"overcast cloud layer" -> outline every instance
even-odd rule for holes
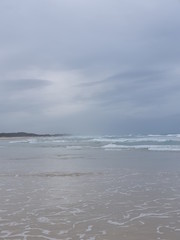
[[[89,134],[152,133],[171,133],[180,132],[180,5],[180,0],[61,0],[0,0],[0,7],[0,132],[22,131],[59,133],[64,132],[70,133]]]

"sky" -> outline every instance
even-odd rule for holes
[[[180,0],[174,0],[43,0],[0,0],[0,132],[14,132],[21,131],[43,133],[103,134],[158,133],[180,133],[180,127]]]

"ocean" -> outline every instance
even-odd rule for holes
[[[180,240],[180,134],[170,134],[166,135],[132,135],[110,136],[75,136],[51,137],[0,138],[0,240],[30,240],[34,239],[63,240],[146,240]]]

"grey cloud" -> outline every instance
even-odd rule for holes
[[[68,5],[67,1],[39,1],[38,5],[36,1],[26,1],[26,3],[18,2],[13,10],[6,10],[6,15],[2,12],[1,19],[7,23],[6,27],[2,27],[3,37],[1,40],[5,48],[13,47],[20,50],[18,54],[13,55],[7,60],[10,66],[15,67],[39,65],[44,68],[48,67],[55,68],[87,68],[87,66],[94,66],[98,64],[117,64],[117,62],[125,64],[147,63],[152,64],[160,59],[167,61],[172,60],[172,53],[177,56],[178,41],[174,41],[173,37],[179,27],[178,21],[172,21],[168,16],[160,12],[153,12],[153,9],[147,11],[146,7],[140,11],[134,11],[127,6],[129,3],[131,7],[132,2],[118,1],[109,2],[99,1],[84,4],[83,1],[76,1],[76,4],[71,2],[72,6]],[[164,34],[159,33],[162,27],[167,34],[166,39],[164,38]],[[164,27],[164,20],[168,23],[168,21],[173,22],[168,24]],[[142,4],[143,7],[142,1],[137,1],[137,6]],[[167,12],[166,5],[163,11]],[[171,59],[167,60],[166,55]],[[169,29],[172,34],[168,34]],[[170,46],[166,47],[168,42]],[[172,23],[174,27],[172,31]],[[103,8],[100,7],[103,3]],[[157,60],[155,56],[158,56]]]
[[[91,125],[91,130],[101,128],[105,131],[117,130],[121,122],[121,130],[133,128],[138,131],[153,130],[156,124],[161,127],[161,131],[166,128],[170,129],[170,122],[173,121],[178,129],[179,110],[180,92],[179,70],[180,54],[179,44],[180,40],[180,5],[178,1],[151,0],[153,1],[133,0],[98,0],[87,1],[79,0],[75,1],[71,0],[34,0],[21,1],[21,0],[0,1],[0,30],[1,34],[0,43],[0,111],[3,130],[7,130],[12,126],[21,126],[32,128],[37,122],[40,129],[44,123],[44,128],[67,129],[73,130],[84,125],[86,131]],[[69,108],[73,111],[68,115],[61,116],[61,108]],[[8,123],[7,118],[12,115],[17,120],[16,124]],[[163,117],[165,122],[163,128],[161,122]],[[55,111],[55,116],[49,113]],[[23,113],[31,120],[26,118]]]
[[[147,118],[151,117],[154,113],[155,116],[161,115],[166,115],[165,110],[166,108],[167,114],[172,111],[178,112],[178,108],[175,107],[177,102],[178,102],[180,90],[179,74],[174,74],[173,72],[165,70],[166,71],[159,70],[159,71],[151,69],[144,70],[146,69],[139,70],[137,69],[136,71],[132,70],[127,72],[117,74],[104,79],[99,81],[87,83],[80,85],[81,87],[86,89],[87,92],[90,89],[96,89],[97,86],[101,86],[101,92],[94,92],[92,96],[90,97],[86,95],[78,97],[83,101],[91,100],[94,105],[99,106],[102,111],[112,112],[112,109],[116,110],[117,114],[122,116],[127,113],[132,112],[131,117],[136,118],[135,114],[133,115],[134,110],[137,109],[142,118],[145,113]],[[122,111],[122,107],[126,109],[126,112]]]
[[[11,80],[5,80],[1,82],[3,88],[7,90],[11,90],[16,91],[24,90],[39,89],[43,88],[52,84],[51,81],[47,80],[37,79],[15,79]]]
[[[116,74],[113,75],[101,80],[87,82],[79,84],[79,86],[84,87],[89,87],[93,86],[106,84],[110,83],[111,84],[120,83],[124,83],[124,85],[129,85],[130,81],[133,84],[146,83],[147,80],[152,82],[153,81],[157,81],[162,80],[162,76],[163,77],[166,75],[167,71],[163,71],[150,69],[145,70],[145,69],[138,70],[138,69],[133,70],[129,69],[130,70],[126,71]]]

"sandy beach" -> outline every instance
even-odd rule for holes
[[[0,240],[29,240],[33,239],[64,240],[115,240],[119,239],[128,240],[179,240],[180,234],[180,165],[179,161],[180,152],[160,152],[141,150],[106,151],[102,148],[85,148],[77,147],[60,148],[59,142],[49,148],[49,144],[41,143],[37,144],[17,143],[2,139],[0,146],[1,155],[0,162],[1,166],[0,177]]]

